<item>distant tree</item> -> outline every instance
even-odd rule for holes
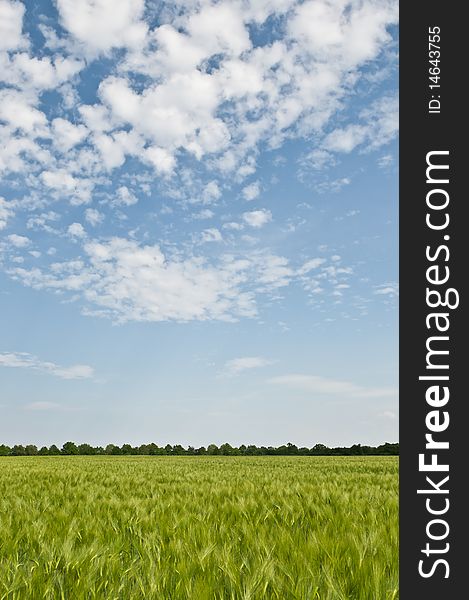
[[[105,454],[110,455],[119,455],[121,454],[121,450],[119,446],[112,444],[108,444],[105,449]]]
[[[159,455],[161,454],[163,449],[159,448],[159,446],[154,443],[150,443],[148,446],[149,454],[154,456],[155,455]]]
[[[232,446],[228,443],[225,443],[221,445],[219,449],[219,453],[223,455],[232,455],[234,454],[234,450]]]
[[[65,455],[78,455],[79,451],[78,452],[78,448],[74,442],[68,442],[64,443],[63,447],[62,445],[61,453]]]
[[[210,444],[207,448],[207,454],[212,455],[218,455],[219,453],[219,448],[214,444]]]
[[[319,443],[312,448],[312,453],[318,455],[325,454],[329,453],[329,449],[326,445]]]
[[[96,450],[90,444],[84,443],[85,444],[80,444],[78,447],[78,453],[81,455],[92,455],[96,454]]]
[[[11,448],[4,444],[0,445],[0,456],[51,455],[105,455],[160,455],[164,454],[177,455],[275,455],[279,456],[310,455],[331,455],[335,456],[362,455],[399,455],[399,444],[387,442],[377,447],[355,444],[350,447],[338,447],[330,448],[322,444],[317,444],[310,448],[297,446],[291,443],[277,447],[269,446],[258,447],[254,445],[233,447],[228,443],[224,443],[219,447],[214,444],[210,444],[207,449],[203,446],[196,448],[190,446],[186,449],[180,444],[173,445],[168,444],[163,448],[154,443],[144,444],[138,447],[133,447],[128,444],[124,444],[120,447],[109,443],[104,450],[101,446],[94,447],[85,443],[78,446],[73,442],[66,442],[60,451],[56,445],[51,445],[49,449],[44,446],[38,451],[37,446],[30,444],[26,446],[16,445]]]
[[[0,446],[0,456],[7,456],[11,453],[11,449],[9,446],[2,444]]]

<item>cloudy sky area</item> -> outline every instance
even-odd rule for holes
[[[0,442],[48,444],[72,440],[97,444],[154,442],[205,445],[214,442],[311,445],[393,442],[397,434],[397,2],[385,0],[191,0],[164,2],[152,0],[0,0],[0,379]]]

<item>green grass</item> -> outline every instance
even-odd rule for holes
[[[0,457],[0,599],[107,599],[181,600],[252,599],[390,600],[398,598],[398,458],[390,457]]]

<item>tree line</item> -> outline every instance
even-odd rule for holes
[[[352,455],[399,455],[399,443],[385,443],[376,447],[358,444],[354,444],[350,447],[328,447],[323,444],[317,444],[310,448],[297,446],[291,443],[277,447],[268,446],[244,445],[234,447],[227,443],[218,446],[214,444],[197,448],[190,446],[186,448],[178,444],[174,445],[159,446],[155,443],[143,444],[137,447],[129,444],[118,445],[110,444],[104,447],[87,444],[77,444],[70,441],[63,444],[60,449],[55,445],[38,447],[32,444],[26,445],[15,445],[11,447],[4,444],[0,445],[0,456],[23,456],[84,455],[216,455],[233,456],[252,455],[265,455],[288,456],[299,455],[303,456]]]

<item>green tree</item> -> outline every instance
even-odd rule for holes
[[[80,454],[78,448],[74,442],[69,441],[69,442],[64,443],[63,447],[62,445],[61,453],[65,455],[76,455]]]
[[[221,455],[232,455],[234,454],[234,450],[232,446],[228,443],[225,443],[221,445],[219,450]]]
[[[11,448],[6,445],[2,444],[0,446],[0,456],[8,456],[11,452]]]
[[[84,443],[85,444],[80,444],[78,447],[78,453],[81,455],[92,455],[96,454],[95,448],[93,448],[90,444]]]

